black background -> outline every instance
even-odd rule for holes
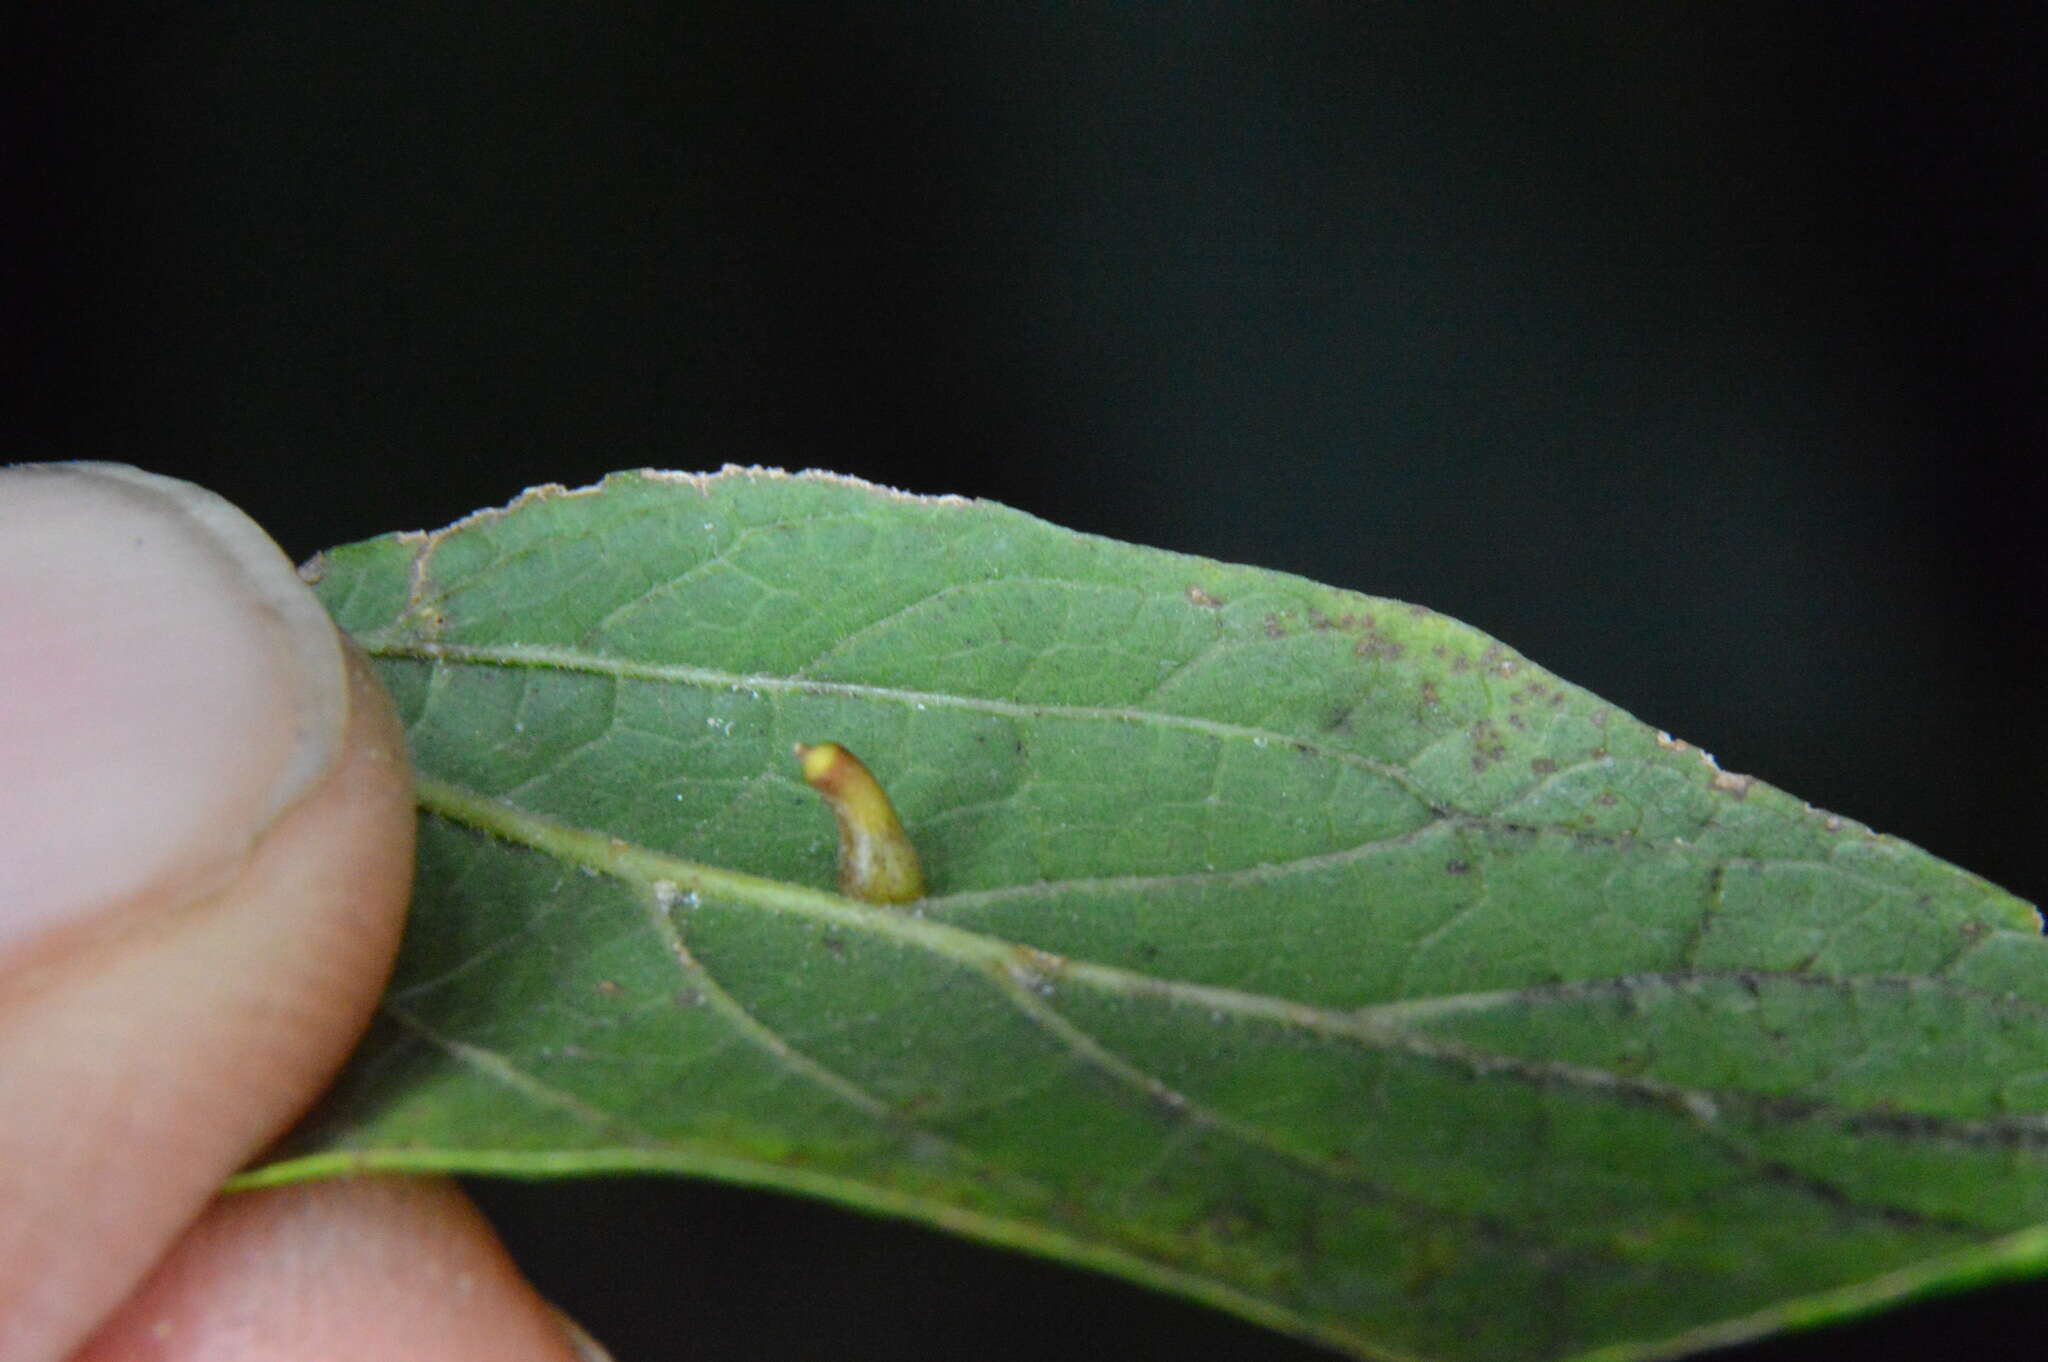
[[[10,19],[9,458],[115,458],[206,482],[255,514],[294,555],[630,466],[821,465],[914,490],[991,496],[1076,528],[1300,573],[1442,609],[1743,770],[1922,845],[2040,901],[2045,643],[2039,531],[2044,505],[2041,9],[1990,17],[1760,4],[981,6],[546,5],[504,2],[419,6],[164,4]],[[627,1358],[1313,1357],[1323,1354],[1097,1279],[816,1208],[717,1188],[636,1182],[479,1190],[540,1282]],[[1951,1353],[1968,1333],[2040,1335],[2048,1293],[2028,1285],[1740,1352],[1745,1359]]]

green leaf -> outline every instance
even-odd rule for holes
[[[2048,1263],[2048,958],[2033,909],[1981,880],[1713,763],[1451,619],[1294,578],[1078,536],[992,504],[901,496],[843,479],[729,470],[716,476],[622,474],[589,491],[542,490],[435,534],[388,536],[319,559],[319,591],[398,696],[422,775],[422,870],[410,934],[383,1013],[328,1104],[253,1185],[369,1167],[530,1174],[664,1169],[811,1194],[1118,1273],[1363,1356],[1492,1359],[1660,1356]],[[795,741],[854,749],[887,787],[923,857],[931,895],[904,909],[835,894],[833,824],[790,758]]]

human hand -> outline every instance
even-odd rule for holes
[[[218,1196],[220,1182],[282,1132],[328,1080],[371,1015],[397,943],[412,867],[413,817],[403,738],[385,694],[262,530],[225,501],[197,487],[124,467],[86,464],[0,468],[0,1362],[330,1362],[341,1358],[561,1362],[600,1356],[520,1278],[482,1217],[447,1183],[368,1179]]]

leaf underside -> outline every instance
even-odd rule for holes
[[[375,1167],[546,1175],[666,1169],[811,1194],[1123,1274],[1361,1356],[1469,1359],[1662,1356],[2048,1262],[2048,962],[2035,911],[1975,876],[1740,776],[1442,615],[1289,577],[1080,536],[992,504],[907,497],[841,478],[731,470],[714,476],[622,474],[583,492],[544,489],[432,535],[396,535],[333,551],[312,564],[321,595],[397,696],[421,776],[421,872],[409,935],[383,1012],[329,1101],[251,1186]],[[924,857],[930,896],[904,909],[834,894],[834,828],[788,754],[820,740],[856,750],[884,783]]]

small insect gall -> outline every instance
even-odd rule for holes
[[[841,893],[867,902],[889,904],[910,902],[924,896],[925,882],[917,854],[884,790],[861,760],[836,742],[795,745],[794,750],[805,781],[820,794],[834,814],[839,832],[838,881]]]

